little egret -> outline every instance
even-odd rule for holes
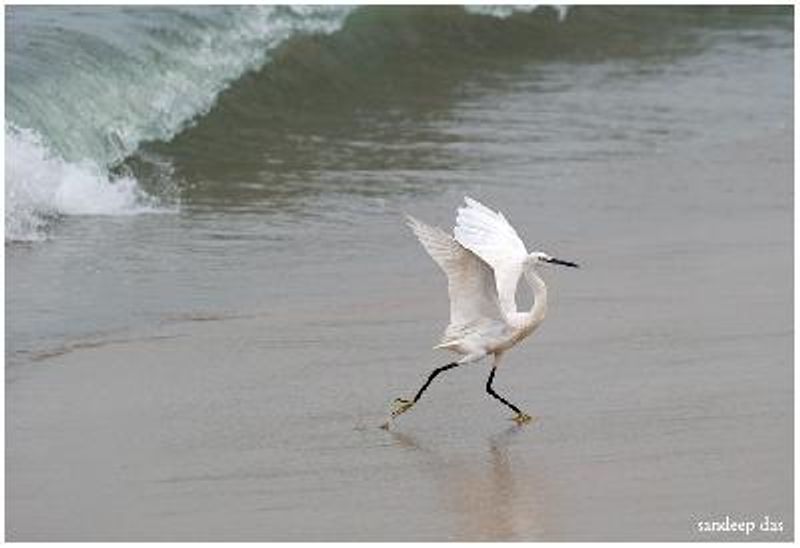
[[[488,356],[493,356],[492,368],[486,384],[486,392],[514,411],[513,420],[520,425],[530,421],[532,417],[494,391],[492,384],[502,354],[531,334],[544,320],[547,310],[547,286],[537,272],[539,265],[553,264],[578,268],[576,263],[558,259],[539,251],[529,254],[517,233],[500,212],[495,212],[472,198],[465,197],[466,206],[459,208],[453,237],[438,228],[430,226],[408,215],[407,223],[428,253],[447,275],[450,304],[450,322],[439,345],[433,348],[450,350],[464,357],[433,370],[412,400],[396,398],[390,420],[382,426],[388,429],[390,421],[409,410],[420,398],[430,384],[440,373],[466,363],[474,362]],[[515,298],[518,282],[523,275],[534,293],[534,304],[529,312],[518,312]]]

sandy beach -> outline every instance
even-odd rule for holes
[[[509,355],[498,376],[497,388],[540,419],[521,429],[482,391],[488,368],[482,364],[450,372],[432,387],[425,400],[388,432],[378,429],[394,396],[408,395],[446,355],[429,351],[446,317],[444,281],[392,211],[374,218],[364,229],[364,249],[320,270],[317,263],[264,272],[265,285],[283,283],[287,305],[246,316],[175,318],[150,328],[73,346],[14,369],[7,392],[7,539],[12,540],[740,540],[742,533],[700,533],[696,522],[726,518],[782,521],[783,533],[753,532],[751,540],[792,539],[792,154],[790,132],[676,152],[571,175],[572,188],[552,198],[571,202],[571,211],[594,230],[568,230],[570,223],[540,209],[536,224],[560,254],[583,263],[580,272],[545,272],[553,294],[552,314],[539,334]],[[607,190],[637,179],[650,181],[646,190],[613,194],[624,213],[606,216],[580,199],[586,186]],[[537,197],[511,192],[491,193],[492,202],[523,228]],[[416,215],[446,224],[458,197],[451,192],[416,206]]]
[[[793,540],[793,201],[794,15],[792,7],[574,7],[182,6],[10,6],[6,8],[5,259],[6,541],[640,541]],[[435,380],[420,402],[388,431],[380,429],[396,397],[412,397],[431,371],[454,357],[434,349],[448,320],[447,282],[404,223],[404,212],[449,230],[466,195],[503,212],[529,247],[581,265],[580,269],[543,268],[550,308],[543,326],[504,357],[493,388],[539,420],[517,428],[506,409],[486,394],[487,362],[452,369]],[[526,309],[533,299],[523,283],[517,301]]]

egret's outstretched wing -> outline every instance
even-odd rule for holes
[[[466,207],[459,208],[454,232],[456,241],[492,266],[495,275],[499,300],[505,315],[510,316],[517,312],[515,297],[518,282],[523,270],[523,264],[528,254],[524,244],[514,229],[501,213],[492,210],[473,199],[465,197]]]
[[[447,329],[443,342],[447,343],[462,334],[499,322],[504,326],[506,322],[497,296],[494,272],[486,263],[473,253],[466,249],[444,231],[407,216],[408,225],[429,254],[447,275],[450,304],[450,324]]]

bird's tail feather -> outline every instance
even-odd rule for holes
[[[449,340],[451,341],[444,341],[434,346],[433,349],[449,349],[454,347],[458,345],[459,343],[460,342],[453,340]]]

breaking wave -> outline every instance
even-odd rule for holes
[[[191,155],[195,163],[252,145],[244,141],[258,126],[273,125],[279,133],[285,120],[299,121],[311,105],[365,104],[390,94],[414,97],[416,78],[473,70],[481,59],[520,57],[543,59],[591,61],[607,55],[644,55],[658,37],[679,27],[698,23],[729,24],[749,8],[637,8],[581,6],[571,8],[522,6],[362,6],[234,6],[122,6],[64,7],[9,6],[6,12],[6,241],[45,240],[55,220],[64,215],[115,215],[174,210],[177,202],[168,187],[173,160]],[[166,158],[161,176],[143,178],[139,160],[151,155]]]

